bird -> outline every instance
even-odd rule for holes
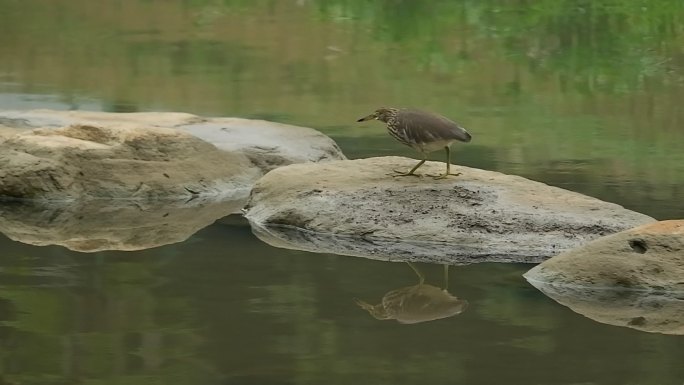
[[[450,171],[450,146],[454,141],[470,142],[472,138],[471,134],[458,124],[451,120],[438,114],[414,109],[410,109],[386,107],[381,107],[371,114],[356,120],[360,122],[374,119],[386,123],[389,134],[400,142],[422,153],[422,160],[407,172],[396,170],[397,176],[419,175],[414,172],[426,161],[429,153],[445,148],[446,153],[446,173],[434,176],[435,179],[442,179],[452,175]]]

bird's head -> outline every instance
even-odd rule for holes
[[[381,107],[371,114],[367,116],[361,118],[356,121],[359,122],[375,119],[383,122],[387,122],[390,118],[397,113],[397,109],[393,108]]]

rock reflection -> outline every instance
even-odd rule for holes
[[[453,242],[448,243],[438,242],[423,242],[374,237],[359,237],[321,233],[285,226],[262,226],[250,221],[253,234],[262,241],[274,247],[320,253],[330,253],[388,261],[419,262],[438,264],[461,265],[482,262],[498,262],[539,263],[547,258],[539,255],[516,254],[510,253],[506,254],[494,253],[483,247],[481,242],[477,243],[466,237],[454,238]]]
[[[117,250],[128,251],[141,250],[184,241],[196,232],[222,217],[239,211],[244,203],[243,199],[220,201],[210,201],[197,199],[187,202],[166,202],[144,203],[132,201],[108,201],[97,200],[58,204],[44,203],[4,202],[0,203],[0,231],[13,240],[37,246],[60,245],[72,250],[82,252],[95,252],[109,250]]]
[[[555,286],[533,281],[528,281],[534,286],[553,300],[579,314],[598,322],[610,325],[626,327],[646,332],[679,335],[684,335],[684,293],[672,294],[628,290],[606,289],[595,289],[576,287],[565,287]]]
[[[392,290],[386,293],[378,304],[372,305],[357,298],[356,303],[378,320],[387,320],[394,319],[403,324],[412,324],[452,317],[461,313],[467,308],[468,302],[454,296],[448,292],[448,265],[444,265],[444,289],[425,283],[424,275],[409,261],[409,265],[419,277],[419,284]]]

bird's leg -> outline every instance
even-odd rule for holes
[[[423,159],[411,169],[411,170],[407,172],[403,172],[398,170],[393,170],[396,174],[392,176],[411,176],[409,175],[420,176],[414,173],[422,164],[426,162],[426,156],[427,155],[423,154]]]
[[[446,171],[444,174],[436,175],[429,175],[431,176],[435,179],[443,179],[450,175],[456,176],[460,175],[460,173],[456,173],[454,174],[450,173],[450,148],[449,146],[445,146],[446,154]]]
[[[407,262],[407,263],[414,271],[418,276],[419,278],[419,284],[421,285],[424,283],[425,279],[424,275],[422,274],[412,262]]]

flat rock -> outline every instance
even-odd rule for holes
[[[258,232],[272,244],[313,251],[365,256],[382,259],[401,260],[438,254],[431,262],[470,262],[495,260],[537,262],[547,257],[578,246],[596,238],[655,220],[647,216],[623,208],[617,205],[520,177],[466,167],[454,167],[461,175],[437,181],[429,177],[391,177],[392,169],[410,169],[416,160],[397,157],[384,157],[313,164],[291,165],[274,170],[259,180],[254,187],[246,211],[246,216]],[[444,170],[444,163],[428,162],[419,171],[436,175]]]
[[[684,293],[684,220],[671,220],[647,224],[596,240],[581,247],[556,256],[533,268],[524,275],[527,280],[536,285],[541,284],[563,287],[652,291],[661,293],[678,292]]]
[[[295,163],[315,162],[346,159],[335,142],[325,135],[311,128],[283,124],[261,120],[234,118],[220,118],[202,117],[185,113],[163,112],[115,113],[82,111],[31,110],[29,111],[0,111],[0,141],[12,130],[42,127],[50,127],[54,128],[77,124],[86,124],[104,126],[115,124],[137,125],[143,127],[156,127],[171,128],[187,132],[227,152],[244,155],[264,174],[274,168]]]
[[[147,249],[184,241],[201,229],[211,224],[218,219],[235,212],[244,205],[244,199],[219,201],[198,198],[187,202],[140,202],[124,200],[109,201],[101,200],[90,200],[67,203],[27,203],[11,202],[0,205],[0,231],[12,240],[37,246],[59,245],[78,252],[95,252],[113,250],[130,251]]]
[[[218,197],[243,196],[260,173],[243,155],[223,152],[212,145],[181,131],[165,128],[123,124],[102,126],[79,124],[53,129],[34,129],[14,135],[0,144],[0,197],[21,199],[66,200],[94,198],[144,199],[187,199],[193,196],[214,196]]]

